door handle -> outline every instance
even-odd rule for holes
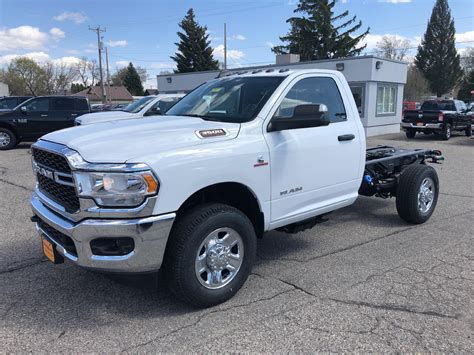
[[[346,135],[342,135],[338,136],[338,141],[350,141],[354,139],[355,139],[355,135],[353,134],[344,134]]]
[[[71,116],[77,116],[77,114],[73,114],[75,113],[71,114]]]
[[[48,117],[48,115],[44,114],[42,114],[41,117]]]

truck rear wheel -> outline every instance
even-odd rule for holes
[[[426,222],[431,216],[436,206],[439,193],[439,183],[437,173],[432,167],[422,164],[411,165],[404,169],[400,177],[397,189],[396,205],[399,216],[408,223],[419,224]]]
[[[0,150],[8,150],[14,148],[17,144],[18,142],[16,137],[14,133],[8,129],[0,127]]]
[[[415,137],[416,133],[416,131],[412,129],[407,129],[406,132],[406,137],[411,139]]]
[[[199,307],[210,307],[224,302],[233,297],[245,282],[251,270],[256,254],[256,236],[254,228],[248,217],[239,210],[227,205],[214,203],[199,206],[191,210],[178,220],[171,233],[164,259],[163,269],[173,294],[183,301]]]
[[[451,137],[451,126],[450,124],[446,124],[444,130],[442,132],[442,136],[443,140],[449,140]]]
[[[468,137],[470,137],[472,134],[472,127],[471,125],[467,127],[465,131],[465,135]]]

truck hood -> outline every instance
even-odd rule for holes
[[[118,163],[131,162],[140,163],[140,158],[153,153],[160,154],[188,147],[212,143],[236,138],[240,129],[240,124],[208,121],[193,117],[175,116],[152,116],[137,120],[113,121],[83,126],[72,127],[45,135],[40,139],[65,145],[79,152],[86,161],[98,163]],[[199,137],[198,132],[221,129],[225,135],[204,134],[205,138]]]
[[[82,125],[85,125],[95,123],[105,122],[117,120],[121,120],[135,118],[139,116],[137,114],[121,111],[109,111],[105,112],[100,112],[90,113],[80,116],[75,120]]]

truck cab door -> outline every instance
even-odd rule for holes
[[[37,138],[47,133],[50,119],[50,97],[37,97],[39,98],[34,98],[26,102],[22,105],[18,107],[18,112],[16,120],[17,125],[22,137],[29,138]]]
[[[264,124],[264,135],[269,148],[271,176],[271,218],[270,227],[275,228],[321,214],[350,204],[357,198],[365,161],[365,138],[355,105],[348,100],[353,100],[350,91],[336,75],[327,74],[323,75],[310,74],[296,77],[282,94],[270,113],[270,118]],[[327,126],[283,130],[268,132],[267,124],[277,117],[291,117],[296,105],[323,104],[328,107],[327,117],[330,122]]]
[[[50,132],[74,126],[74,121],[78,114],[75,109],[75,99],[72,97],[55,97],[51,99],[52,101],[52,106],[51,113],[50,124],[48,128]]]

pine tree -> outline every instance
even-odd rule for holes
[[[178,51],[170,58],[175,61],[177,65],[177,73],[213,70],[218,69],[218,61],[213,58],[213,50],[210,46],[209,35],[206,33],[207,27],[199,25],[196,21],[193,9],[191,7],[179,25],[183,31],[177,33],[180,39],[180,42],[174,44],[178,47]]]
[[[428,23],[426,31],[419,47],[415,60],[417,66],[429,82],[431,90],[439,97],[448,92],[456,85],[462,74],[462,70],[460,66],[460,58],[455,46],[455,29],[449,6],[446,0],[437,0]]]
[[[300,61],[307,61],[311,60],[354,56],[359,54],[365,49],[366,45],[358,47],[359,42],[369,33],[369,28],[359,36],[354,34],[362,27],[362,21],[356,22],[356,16],[346,19],[344,18],[350,14],[347,10],[335,16],[333,9],[336,4],[337,0],[300,0],[294,12],[295,14],[300,13],[302,17],[291,17],[287,21],[291,26],[290,32],[285,36],[280,37],[280,41],[288,43],[285,45],[277,46],[271,49],[275,54],[284,54],[289,53],[300,54]],[[338,21],[343,21],[337,25]]]
[[[133,65],[132,63],[129,63],[125,74],[123,78],[123,84],[128,90],[132,95],[140,96],[143,95],[144,90],[141,81],[140,77],[137,71]]]

